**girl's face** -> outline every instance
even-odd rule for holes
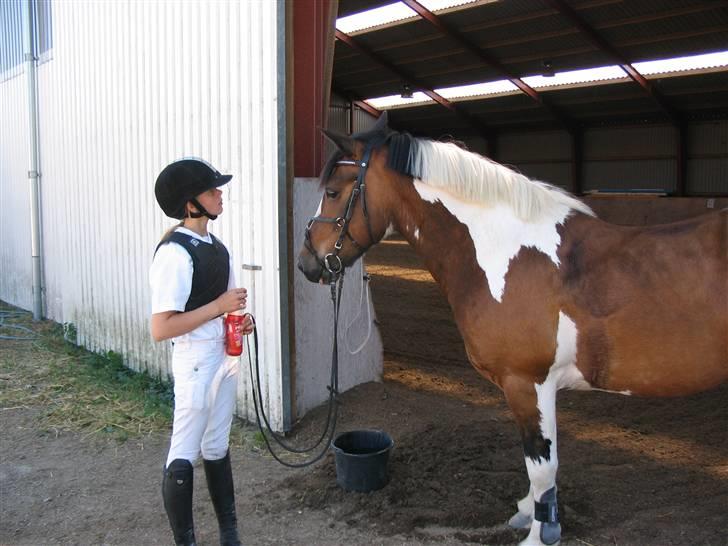
[[[222,196],[223,192],[218,188],[212,188],[196,196],[196,198],[201,205],[212,215],[218,215],[222,213],[223,209],[223,201]]]

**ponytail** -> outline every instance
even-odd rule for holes
[[[183,226],[184,222],[184,219],[177,224],[168,229],[162,236],[157,246],[157,248],[161,245],[166,242],[175,230],[179,227]]]

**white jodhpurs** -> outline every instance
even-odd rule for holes
[[[173,350],[172,364],[174,380],[174,393],[175,397],[173,431],[166,466],[176,459],[186,459],[193,465],[200,455],[207,460],[220,460],[226,455],[229,445],[229,436],[236,397],[239,363],[239,357],[230,357],[226,355],[223,341],[218,342],[195,342],[175,343]]]

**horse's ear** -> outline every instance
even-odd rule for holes
[[[385,133],[388,132],[388,115],[387,111],[383,111],[377,120],[375,125],[369,130],[374,133],[377,132],[381,132]]]
[[[339,150],[348,155],[353,155],[354,151],[354,140],[349,136],[337,133],[326,129],[322,129],[323,134],[336,146]]]

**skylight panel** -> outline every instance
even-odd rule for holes
[[[486,82],[440,89],[434,90],[439,94],[444,97],[449,99],[500,94],[519,90],[514,84],[507,80],[497,80],[499,81]]]
[[[406,22],[418,19],[419,15],[409,7],[401,2],[397,2],[337,19],[336,24],[337,29],[347,34],[353,34],[374,29],[382,26]],[[418,0],[425,8],[434,13],[442,12],[470,4],[484,3],[484,0]]]
[[[714,53],[683,57],[668,59],[633,63],[634,68],[644,75],[658,74],[723,67],[728,67],[728,51],[724,51]]]
[[[440,11],[476,2],[476,0],[418,0],[420,4],[432,12]]]
[[[378,109],[387,109],[392,107],[418,105],[429,102],[435,102],[423,92],[414,92],[412,98],[404,98],[399,95],[394,95],[368,99],[365,102]]]
[[[548,91],[553,89],[589,85],[598,85],[628,80],[628,74],[619,66],[613,65],[579,70],[560,72],[550,77],[538,75],[521,78],[524,82],[534,89]],[[697,70],[713,72],[720,71],[728,71],[728,51],[669,59],[632,63],[635,69],[648,78],[679,76],[684,73]],[[453,102],[494,97],[499,95],[520,93],[517,87],[507,79],[459,86],[435,89],[436,93]],[[434,101],[422,92],[415,92],[413,98],[404,98],[399,95],[367,99],[366,102],[378,109],[403,108]]]
[[[416,13],[411,8],[400,2],[391,4],[363,12],[337,19],[336,24],[336,28],[342,32],[349,34],[359,31],[376,27],[414,17],[418,17]]]
[[[579,70],[560,72],[551,77],[540,76],[533,76],[522,78],[525,83],[534,88],[540,88],[570,85],[589,82],[593,82],[626,78],[628,76],[623,69],[615,65]]]

